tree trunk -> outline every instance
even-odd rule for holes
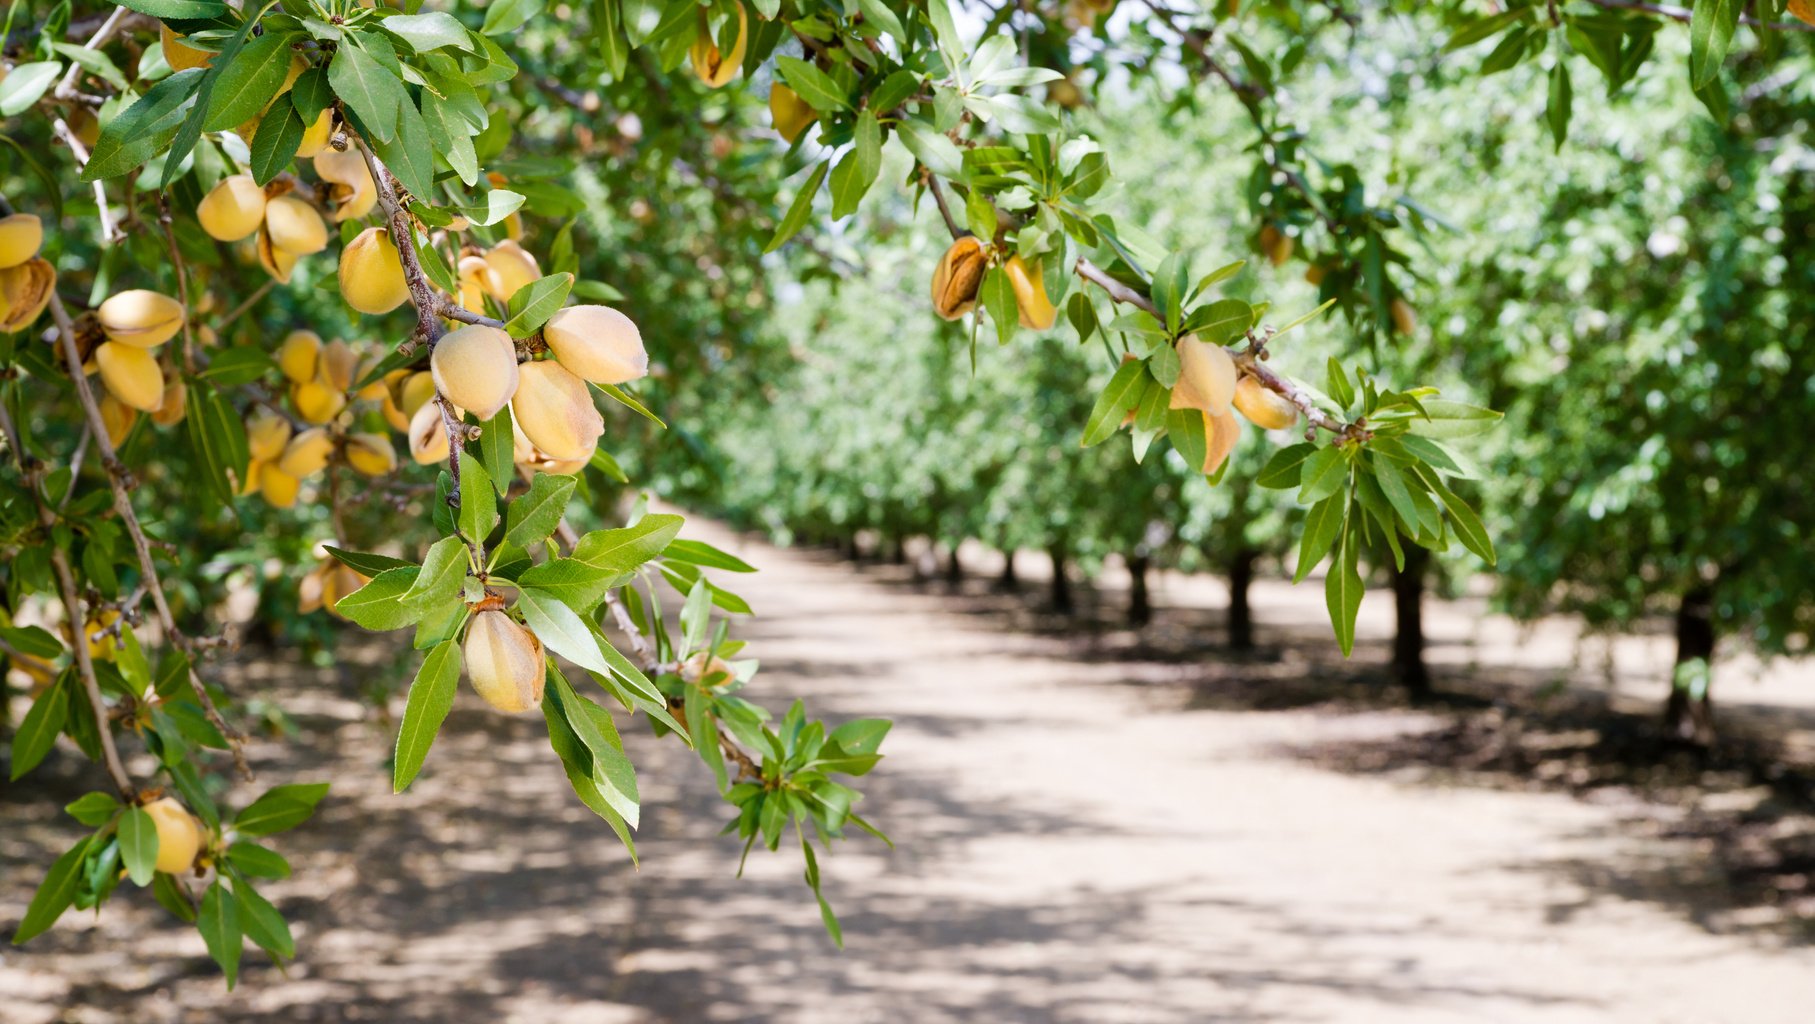
[[[1422,618],[1422,598],[1428,554],[1422,547],[1411,546],[1406,550],[1404,569],[1394,571],[1393,583],[1397,621],[1393,653],[1393,668],[1395,676],[1415,701],[1430,696],[1433,688],[1424,659],[1425,639]]]
[[[963,578],[963,568],[959,556],[960,541],[954,541],[950,546],[946,563],[945,572],[946,583],[955,590],[961,583]]]
[[[1052,578],[1050,591],[1052,610],[1060,614],[1071,615],[1075,609],[1066,571],[1067,561],[1066,547],[1061,543],[1047,549],[1052,565]]]
[[[1228,568],[1230,595],[1228,619],[1229,645],[1233,651],[1250,651],[1255,647],[1250,592],[1258,553],[1252,548],[1240,548],[1231,559]]]
[[[861,552],[856,534],[852,533],[845,538],[842,546],[845,557],[852,562],[859,562],[861,558]]]
[[[1003,552],[1004,562],[998,581],[998,588],[1004,592],[1013,593],[1018,592],[1019,584],[1015,561],[1015,551],[1011,548],[1005,548]]]
[[[1152,620],[1152,609],[1148,584],[1148,573],[1150,566],[1150,558],[1145,555],[1135,555],[1128,558],[1128,568],[1131,578],[1130,594],[1127,618],[1129,626],[1137,628],[1147,625]]]
[[[1712,615],[1713,594],[1710,587],[1696,587],[1682,597],[1676,619],[1677,648],[1672,686],[1664,714],[1665,727],[1672,737],[1704,746],[1711,744],[1715,736],[1711,696],[1711,667],[1716,638]],[[1703,664],[1689,673],[1700,673],[1704,684],[1697,695],[1688,685],[1683,666],[1699,659]]]
[[[890,561],[894,564],[899,565],[907,563],[907,555],[905,545],[906,537],[897,533],[893,538],[890,554]]]

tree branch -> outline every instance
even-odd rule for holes
[[[1680,22],[1690,22],[1694,12],[1688,8],[1630,0],[1586,0],[1591,4],[1605,9],[1628,10],[1652,14]],[[1815,32],[1815,26],[1800,21],[1784,22],[1768,22],[1742,13],[1738,21],[1749,26],[1779,31]]]

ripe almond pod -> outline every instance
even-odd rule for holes
[[[166,385],[160,405],[151,415],[153,422],[160,426],[169,427],[181,422],[186,415],[186,389],[181,380],[171,380]]]
[[[138,348],[151,348],[165,343],[180,331],[185,318],[184,308],[177,300],[156,292],[142,289],[135,289],[116,294],[103,302],[97,311],[97,317],[109,340]]]
[[[428,465],[448,460],[450,452],[446,432],[439,404],[434,402],[424,402],[411,417],[408,433],[409,444],[412,460],[419,464]]]
[[[44,259],[33,258],[17,266],[0,270],[0,333],[18,332],[31,324],[44,312],[55,286],[56,274],[52,265]]]
[[[730,664],[723,659],[716,656],[708,656],[708,652],[701,651],[694,654],[683,663],[680,674],[684,681],[697,684],[707,688],[722,687],[735,681],[735,675]]]
[[[326,576],[330,567],[324,563],[316,566],[298,582],[298,611],[304,614],[309,614],[322,608],[324,603],[324,593],[326,586]]]
[[[305,129],[304,135],[295,156],[302,159],[312,159],[330,149],[329,143],[332,126],[332,108],[324,108],[313,123]]]
[[[292,428],[288,421],[268,410],[260,409],[246,425],[249,451],[252,459],[258,461],[273,461],[280,458],[292,434]]]
[[[1391,304],[1390,312],[1395,330],[1400,334],[1410,336],[1416,332],[1418,324],[1416,312],[1410,303],[1401,297],[1395,297]]]
[[[545,677],[545,663],[541,641],[502,610],[490,609],[473,616],[463,648],[465,670],[476,692],[491,706],[506,713],[518,713],[538,707],[542,701]]]
[[[239,174],[222,178],[197,206],[196,214],[204,230],[215,239],[228,242],[239,241],[256,233],[265,218],[267,202],[265,191],[250,174]]]
[[[1237,373],[1233,360],[1224,348],[1204,342],[1194,335],[1188,335],[1178,341],[1176,348],[1182,371],[1172,393],[1170,408],[1197,408],[1215,416],[1226,412],[1234,396],[1237,380]]]
[[[338,601],[369,583],[369,578],[342,564],[323,566],[321,604],[330,614],[341,615],[337,610]]]
[[[136,420],[138,415],[138,411],[123,404],[110,393],[104,393],[98,403],[99,410],[109,441],[116,449],[124,442]]]
[[[773,126],[784,139],[791,143],[795,142],[804,131],[817,120],[817,113],[789,87],[778,82],[771,87],[769,102]]]
[[[1289,428],[1296,423],[1299,410],[1291,401],[1264,386],[1252,376],[1244,376],[1238,381],[1233,400],[1234,408],[1255,425],[1268,430]]]
[[[172,874],[180,874],[191,870],[201,849],[203,835],[200,823],[174,798],[165,797],[146,805],[143,809],[151,818],[156,828],[157,840],[157,853],[154,870]]]
[[[484,257],[487,265],[485,284],[486,292],[501,304],[506,303],[519,290],[542,276],[536,259],[513,240],[506,240],[493,247]]]
[[[274,245],[270,234],[266,226],[261,226],[257,238],[257,252],[262,267],[279,283],[288,283],[299,259],[297,255]]]
[[[385,417],[392,427],[400,432],[408,433],[411,418],[434,394],[433,376],[427,372],[400,370],[387,375],[387,381],[391,381],[383,409]]]
[[[1787,9],[1792,16],[1808,24],[1815,25],[1815,0],[1788,0]]]
[[[690,49],[690,59],[693,70],[703,83],[713,88],[721,87],[735,78],[741,70],[747,43],[747,15],[742,3],[736,3],[738,23],[736,38],[728,53],[721,53],[719,46],[709,31],[703,10],[700,16],[696,37]]]
[[[210,66],[214,53],[186,45],[181,40],[185,38],[175,33],[166,25],[160,23],[160,38],[163,55],[165,60],[173,70],[177,71]]]
[[[343,393],[351,390],[358,361],[357,355],[344,340],[337,339],[322,348],[317,367],[316,380],[325,386]]]
[[[274,358],[280,370],[292,383],[300,384],[315,380],[323,344],[319,336],[309,330],[295,330],[286,334]]]
[[[342,253],[339,268],[340,290],[347,304],[359,312],[374,315],[388,313],[409,299],[410,294],[398,252],[387,232],[380,228],[368,228],[348,243]]]
[[[240,497],[248,496],[258,493],[260,489],[260,475],[263,467],[269,463],[255,458],[250,460],[244,477],[241,481],[235,493]]]
[[[299,480],[312,476],[325,468],[334,447],[333,440],[324,428],[316,427],[301,432],[290,441],[277,464],[282,472]]]
[[[265,226],[274,247],[297,256],[319,252],[326,248],[329,238],[325,222],[314,206],[293,194],[286,194],[269,200],[266,207]]]
[[[1205,413],[1206,421],[1207,445],[1206,458],[1202,470],[1207,475],[1214,474],[1233,450],[1240,438],[1240,425],[1233,413],[1226,410],[1220,413]]]
[[[41,247],[43,235],[41,221],[35,214],[15,213],[5,217],[0,217],[0,269],[16,267],[35,257]]]
[[[290,395],[292,404],[300,418],[311,424],[324,424],[332,420],[344,410],[347,404],[346,393],[333,389],[317,380],[292,386]]]
[[[437,389],[458,407],[468,409],[481,420],[488,420],[510,402],[518,387],[519,371],[514,343],[506,332],[489,326],[467,325],[445,335],[434,346],[430,362],[433,381]]]
[[[459,286],[459,302],[462,307],[477,312],[484,311],[484,301],[487,291],[487,276],[489,272],[489,265],[483,256],[464,256],[458,262]]]
[[[361,218],[370,212],[376,201],[377,189],[369,168],[362,154],[353,146],[344,151],[326,150],[314,158],[314,165],[317,175],[333,185],[331,196],[336,205],[333,217],[335,222]]]
[[[359,433],[349,436],[345,449],[348,462],[355,471],[370,477],[384,476],[394,471],[397,464],[396,454],[388,438],[381,434]]]
[[[1043,264],[1037,261],[1030,266],[1017,254],[1009,258],[1003,266],[1014,292],[1021,326],[1040,331],[1050,329],[1056,323],[1057,311],[1049,299],[1043,285]]]
[[[979,287],[988,262],[982,243],[975,236],[967,235],[956,239],[942,257],[935,270],[932,281],[932,302],[937,315],[948,321],[957,319],[976,307]]]
[[[274,463],[266,462],[258,464],[258,488],[267,502],[276,508],[291,508],[296,502],[300,487],[300,481],[297,477],[285,472]]]
[[[1322,264],[1313,264],[1304,272],[1304,280],[1315,286],[1320,286],[1327,275],[1329,269]]]
[[[583,379],[597,383],[617,385],[645,377],[648,369],[648,357],[637,325],[620,311],[602,305],[582,305],[561,309],[544,325],[543,336],[553,354],[562,366]]]
[[[556,462],[589,458],[603,429],[602,417],[594,405],[587,384],[555,361],[525,363],[520,369],[520,382],[511,404],[518,425],[530,443]]]
[[[162,404],[164,391],[164,376],[155,358],[149,351],[114,342],[105,342],[96,349],[95,358],[102,380],[108,391],[123,404],[139,411],[153,412]]]
[[[376,378],[354,392],[354,397],[364,401],[382,402],[387,398],[389,391],[387,382],[391,374]],[[353,376],[355,382],[367,380],[385,357],[382,353],[373,353],[360,361]],[[393,375],[399,371],[392,371]]]
[[[1270,223],[1262,228],[1258,237],[1258,246],[1261,252],[1267,256],[1272,265],[1280,266],[1290,258],[1295,247],[1295,240]]]

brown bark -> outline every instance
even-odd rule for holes
[[[1422,602],[1425,572],[1430,558],[1424,548],[1411,546],[1406,550],[1404,568],[1395,570],[1393,580],[1397,624],[1393,652],[1393,674],[1414,700],[1427,698],[1433,690],[1424,657],[1425,643],[1422,616]]]
[[[1068,551],[1062,541],[1049,547],[1048,552],[1052,565],[1052,576],[1050,594],[1052,611],[1069,616],[1074,610],[1074,604],[1067,574]]]
[[[1703,670],[1710,672],[1716,641],[1716,634],[1712,618],[1713,595],[1711,587],[1694,588],[1681,598],[1675,624],[1677,644],[1675,666],[1679,668],[1685,664],[1700,659],[1710,668]],[[1689,688],[1679,685],[1673,672],[1672,686],[1664,709],[1664,725],[1673,738],[1703,746],[1711,745],[1715,736],[1710,684],[1697,697]]]
[[[1128,558],[1128,567],[1131,578],[1130,597],[1127,617],[1129,626],[1137,628],[1147,625],[1152,620],[1152,610],[1148,579],[1148,574],[1150,567],[1150,558],[1145,555],[1135,555]]]
[[[1258,553],[1249,547],[1237,550],[1230,560],[1228,571],[1230,602],[1228,617],[1229,647],[1237,651],[1249,651],[1255,647],[1250,591]]]

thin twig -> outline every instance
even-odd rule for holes
[[[1591,4],[1608,9],[1629,10],[1649,13],[1680,22],[1690,22],[1694,12],[1688,8],[1630,0],[1586,0]],[[1815,31],[1815,26],[1798,21],[1788,22],[1767,22],[1742,13],[1739,18],[1740,23],[1755,27],[1760,27],[1778,31],[1789,31],[1806,32]]]
[[[954,240],[962,236],[966,232],[955,219],[949,208],[945,195],[937,177],[928,171],[926,178],[940,213],[946,224],[947,228]]]
[[[116,7],[84,45],[84,49],[95,50],[105,43],[117,29],[124,18],[131,13],[126,7]],[[55,99],[62,100],[70,98],[73,93],[82,70],[82,64],[73,62],[53,94]]]
[[[178,289],[178,300],[184,312],[182,324],[183,345],[182,349],[185,373],[192,377],[197,371],[192,323],[189,315],[190,303],[187,271],[174,231],[167,193],[161,190],[158,194],[158,218],[174,267]]]

